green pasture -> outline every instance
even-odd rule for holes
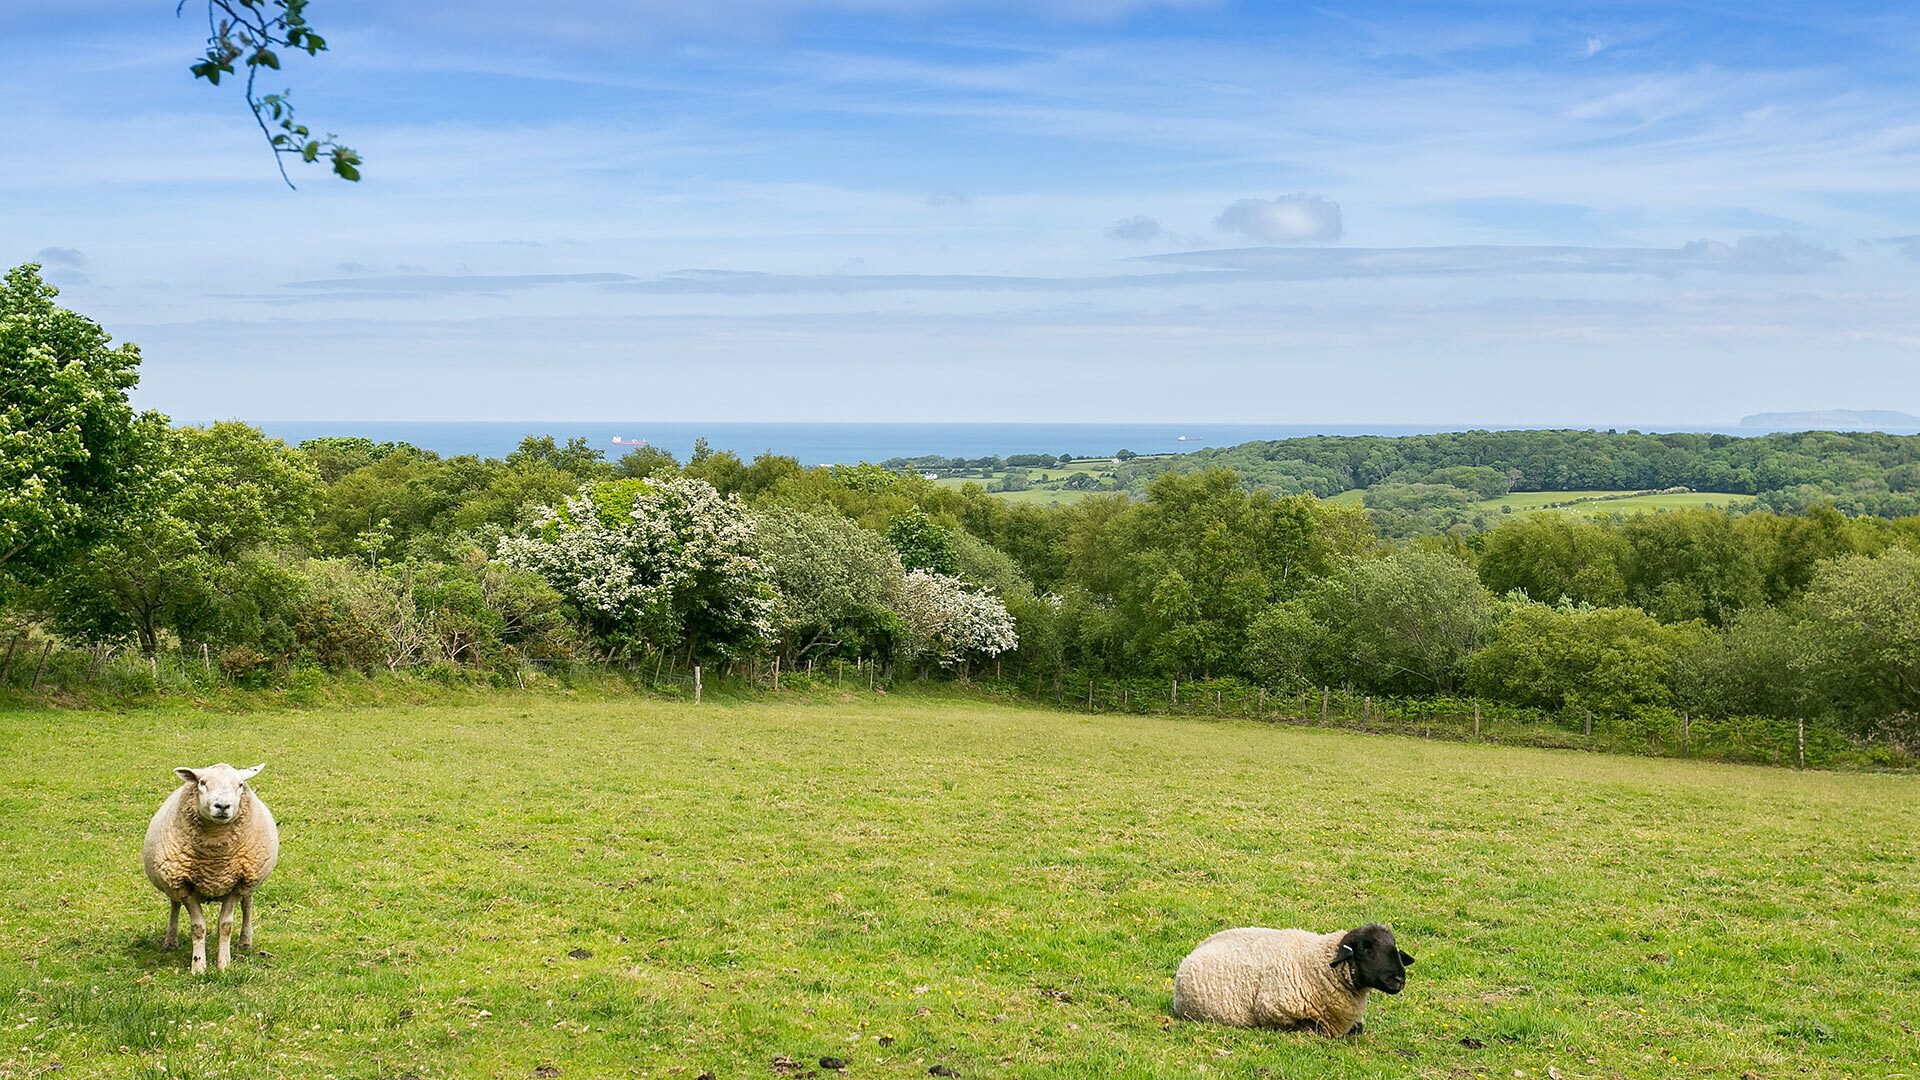
[[[847,1077],[1168,1077],[1779,1077],[1920,1075],[1914,1003],[1920,996],[1920,782],[1914,776],[1820,773],[1441,742],[1237,721],[1078,715],[964,701],[822,692],[800,700],[691,703],[545,693],[483,695],[478,704],[221,712],[171,707],[112,713],[0,712],[0,752],[13,771],[0,793],[0,1077],[378,1077],[827,1076],[821,1058],[841,1059]],[[1364,1035],[1346,1040],[1199,1026],[1168,1017],[1171,971],[1191,945],[1219,928],[1250,924],[1334,929],[1388,920],[1418,960],[1404,995],[1375,999]],[[140,838],[177,765],[269,762],[257,786],[282,823],[283,861],[257,899],[258,946],[225,974],[189,975],[185,950],[160,950],[167,906],[140,873]]]
[[[1510,506],[1515,511],[1557,509],[1578,513],[1630,513],[1647,511],[1704,508],[1724,509],[1750,502],[1752,497],[1729,493],[1697,492],[1640,495],[1611,491],[1573,491],[1569,492],[1517,492],[1479,504],[1493,510]]]

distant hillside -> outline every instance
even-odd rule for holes
[[[1824,430],[1847,431],[1920,431],[1920,416],[1892,410],[1858,410],[1837,409],[1793,412],[1767,412],[1742,417],[1740,426],[1769,431],[1805,431]]]
[[[1849,513],[1889,516],[1920,515],[1920,436],[1867,432],[1775,434],[1753,437],[1691,433],[1650,434],[1583,430],[1463,431],[1402,437],[1324,436],[1242,444],[1153,461],[1122,463],[1115,471],[1118,484],[1138,491],[1158,472],[1229,466],[1252,484],[1287,493],[1313,493],[1324,498],[1355,489],[1415,500],[1457,493],[1484,499],[1515,491],[1658,491],[1675,488],[1758,497],[1765,506],[1796,509],[1811,502],[1830,502]]]

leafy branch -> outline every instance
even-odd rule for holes
[[[278,50],[303,51],[311,57],[328,48],[325,39],[311,28],[304,14],[310,0],[207,0],[208,34],[205,56],[189,68],[194,76],[218,87],[223,76],[238,76],[238,65],[245,66],[245,99],[273,150],[283,181],[294,188],[285,168],[286,155],[296,155],[307,164],[327,158],[334,174],[347,181],[359,181],[361,156],[331,133],[317,138],[308,126],[297,121],[288,91],[256,95],[256,81],[262,69],[280,71],[281,62]],[[188,0],[180,0],[175,15],[183,12]]]

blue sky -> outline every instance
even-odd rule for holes
[[[1622,424],[1686,426],[1772,409],[1920,407],[1920,10],[1893,3],[1306,4],[1131,0],[706,0],[696,3],[312,0],[311,18],[334,48],[283,73],[305,118],[363,151],[367,180],[352,186],[309,171],[288,192],[237,96],[187,77],[202,25],[162,0],[12,0],[0,9],[0,262],[42,261],[67,302],[145,350],[142,402],[182,418],[1032,420]]]

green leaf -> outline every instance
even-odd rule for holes
[[[318,142],[309,141],[302,147],[301,154],[303,161],[310,163],[316,161],[320,147]]]

